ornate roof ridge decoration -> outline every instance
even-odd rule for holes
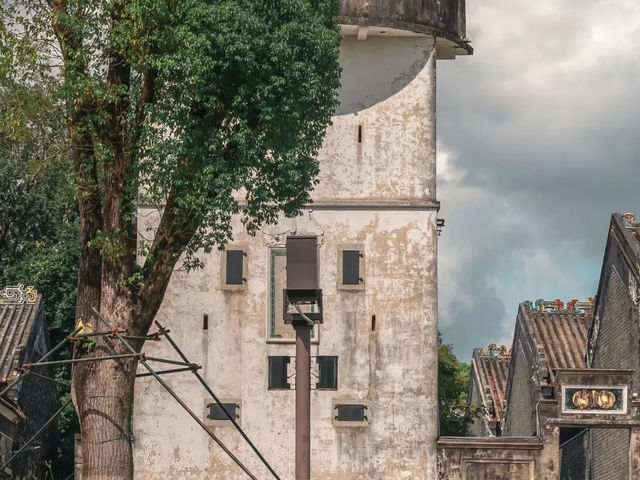
[[[486,358],[498,358],[511,359],[512,349],[505,345],[489,344],[487,348],[480,348],[478,351],[478,356]]]
[[[634,213],[625,213],[621,215],[624,227],[628,229],[640,229],[640,222],[636,222],[636,214]]]
[[[25,287],[22,283],[14,286],[6,286],[4,289],[0,290],[0,305],[12,305],[35,304],[37,299],[37,290],[32,286]]]
[[[577,299],[572,299],[567,302],[566,307],[564,302],[560,299],[556,299],[552,301],[546,301],[543,299],[539,299],[534,302],[528,301],[524,301],[523,304],[526,310],[531,312],[552,313],[569,313],[587,315],[593,314],[593,309],[595,298],[590,296],[586,301],[581,301]]]

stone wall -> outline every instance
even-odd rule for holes
[[[597,340],[593,354],[592,368],[622,368],[635,369],[634,384],[638,385],[640,369],[640,351],[638,347],[638,311],[632,299],[627,285],[622,279],[618,270],[612,266],[608,266],[608,275],[599,324]],[[592,429],[593,454],[592,465],[595,478],[606,480],[627,480],[629,476],[629,449],[630,435],[628,430],[620,429]]]
[[[637,308],[630,296],[628,286],[615,268],[609,268],[609,272],[605,296],[603,300],[603,310],[599,322],[599,330],[596,344],[594,349],[592,365],[593,368],[613,368],[636,369],[634,376],[634,384],[640,385],[640,346],[638,334],[638,328],[640,319]]]
[[[490,431],[486,415],[477,415],[473,417],[473,422],[470,427],[471,435],[479,437],[490,436],[492,432]],[[482,407],[483,403],[480,390],[480,386],[477,381],[477,376],[473,375],[471,378],[472,384],[470,388],[471,395],[469,399],[469,404],[475,406]]]
[[[514,438],[442,437],[438,442],[438,456],[439,462],[438,479],[443,480],[533,480],[539,478],[541,458],[543,443],[538,438]]]
[[[630,429],[595,428],[591,428],[591,438],[593,446],[592,457],[592,466],[593,478],[600,480],[630,480],[629,471],[630,445]]]
[[[536,436],[536,403],[534,399],[537,394],[533,379],[533,371],[532,362],[527,358],[524,347],[518,334],[515,344],[512,359],[513,365],[510,374],[506,408],[503,432],[503,436]]]

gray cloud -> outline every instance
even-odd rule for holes
[[[472,347],[492,342],[510,343],[517,305],[523,299],[550,298],[584,298],[595,293],[610,214],[615,211],[634,211],[638,206],[638,180],[640,176],[640,54],[640,4],[635,1],[584,0],[580,2],[505,0],[467,1],[468,37],[472,39],[476,55],[438,64],[439,196],[447,226],[440,240],[440,323],[445,343],[453,343],[456,354],[468,360]]]

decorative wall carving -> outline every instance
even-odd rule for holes
[[[626,387],[604,387],[572,386],[563,386],[563,412],[568,413],[626,413]]]
[[[270,247],[285,247],[287,236],[318,236],[318,246],[323,245],[324,234],[324,230],[313,216],[313,210],[305,210],[302,215],[294,218],[281,218],[277,224],[273,225],[267,225],[261,229],[264,245]]]
[[[1,290],[0,291],[0,305],[34,304],[37,299],[37,292],[33,286],[25,286],[21,284],[14,286],[8,286]]]

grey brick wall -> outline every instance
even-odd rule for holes
[[[473,422],[470,427],[470,432],[472,436],[489,436],[491,432],[488,427],[488,423],[485,415],[481,415],[474,417]],[[471,390],[471,396],[469,400],[470,405],[478,406],[482,406],[482,401],[479,389],[480,388],[476,380],[475,375],[470,379],[473,384]]]
[[[629,463],[630,431],[627,429],[591,429],[593,448],[592,471],[594,480],[629,480]]]
[[[592,366],[596,368],[612,368],[635,369],[634,384],[638,385],[640,370],[640,353],[638,341],[638,313],[629,293],[628,286],[615,269],[609,267],[608,277],[604,294],[602,311],[600,321],[600,327],[594,351]],[[593,478],[599,480],[629,480],[629,450],[630,434],[629,430],[605,429],[592,429],[593,455]]]
[[[560,446],[561,470],[561,480],[591,480],[590,473],[590,437],[589,430],[585,430]]]
[[[604,300],[603,314],[600,319],[600,328],[595,348],[592,366],[596,368],[621,368],[638,369],[640,365],[640,357],[638,347],[638,317],[636,309],[628,291],[628,287],[613,268],[610,272]],[[633,383],[638,384],[638,376],[640,372],[636,372]]]
[[[506,414],[504,436],[527,436],[536,435],[536,418],[534,394],[534,386],[532,380],[532,370],[525,356],[522,346],[518,343],[515,362],[515,367],[513,371],[513,379],[507,407],[508,410]]]

